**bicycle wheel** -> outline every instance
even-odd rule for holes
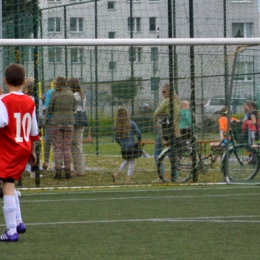
[[[163,166],[166,161],[165,158],[167,158],[170,151],[170,147],[165,148],[163,151],[162,151],[158,157],[157,168],[157,173],[159,177],[161,173],[161,171],[160,171],[162,164]],[[170,166],[168,166],[167,167],[170,171]]]
[[[192,167],[191,160],[190,160],[186,157],[187,158],[183,157],[181,159],[177,161],[178,175],[178,182],[184,182],[190,179],[191,172]],[[158,158],[157,169],[157,173],[159,177],[160,173],[160,169],[162,164],[164,165],[165,172],[168,172],[170,177],[171,170],[171,166],[170,161],[168,158],[169,153],[170,151],[170,147],[166,147],[161,153]],[[181,165],[180,167],[180,163],[181,161]]]
[[[227,152],[226,151],[223,158],[222,167],[224,177],[228,176],[230,180],[239,181],[245,180],[249,180],[254,178],[258,172],[260,167],[260,161],[259,156],[256,150],[251,147],[247,145],[237,145],[239,146],[232,147],[229,151],[229,156]],[[227,159],[228,161],[228,169],[227,166]]]
[[[180,182],[185,182],[189,180],[192,176],[193,169],[192,158],[191,156],[183,156],[179,159],[178,164],[179,177],[178,178]]]

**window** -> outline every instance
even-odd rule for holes
[[[231,0],[231,2],[237,3],[240,2],[245,3],[249,3],[252,1],[250,0]]]
[[[62,57],[62,52],[60,47],[49,47],[48,50],[48,61],[51,62],[61,62],[62,60],[61,55]]]
[[[142,59],[142,48],[140,47],[129,47],[129,61],[136,61],[140,62]]]
[[[158,61],[158,47],[151,47],[151,61]]]
[[[232,37],[242,37],[244,38],[253,37],[252,34],[252,30],[253,24],[251,23],[232,23]]]
[[[115,38],[115,32],[109,32],[108,34],[108,38]]]
[[[133,16],[132,20],[129,16],[128,21],[128,30],[130,33],[131,29],[131,24],[132,26],[132,30],[135,32],[140,32],[141,30],[141,19],[140,17],[136,17],[134,18]]]
[[[116,62],[112,61],[113,62],[109,62],[109,68],[110,70],[114,70],[116,67]]]
[[[149,20],[149,31],[156,31],[156,17],[150,17]]]
[[[159,90],[160,78],[161,77],[151,77],[151,91],[158,91]]]
[[[61,18],[57,17],[51,17],[49,18],[48,19],[48,32],[60,32],[61,30]]]
[[[74,63],[82,63],[83,61],[83,48],[72,48],[71,51],[71,62]]]
[[[252,81],[253,79],[253,62],[238,62],[236,69],[235,79],[239,81]]]
[[[108,4],[108,10],[114,10],[115,8],[115,2],[111,1],[109,1]]]
[[[70,18],[70,31],[73,32],[82,32],[83,30],[83,18]]]

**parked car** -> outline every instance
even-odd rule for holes
[[[204,106],[204,116],[207,117],[212,117],[216,111],[220,110],[222,107],[227,105],[224,97],[222,96],[215,96],[208,100]],[[231,98],[231,110],[232,114],[241,113],[245,112],[244,111],[243,108],[243,105],[246,100],[245,98],[239,96],[235,96]]]

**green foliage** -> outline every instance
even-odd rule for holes
[[[98,135],[101,136],[112,136],[113,134],[114,122],[113,118],[109,117],[103,118],[105,117],[98,119]],[[92,128],[92,131],[94,137],[96,134],[96,122],[94,118],[93,119],[89,119],[89,123]],[[86,133],[87,135],[87,132]]]
[[[244,118],[245,114],[246,113],[239,113],[235,114],[231,114],[233,115],[231,116],[240,120]]]
[[[129,80],[119,81],[111,85],[111,90],[113,99],[115,98],[119,99],[128,100],[134,99],[134,98],[137,94],[137,87],[138,87],[135,82],[130,79]]]
[[[15,1],[3,0],[2,3],[3,29],[3,38],[28,38],[31,34],[33,31],[33,16],[38,14],[34,14],[34,8],[35,3],[36,2],[27,0]],[[38,4],[37,6],[37,10],[39,10]],[[14,34],[19,34],[17,35]]]
[[[25,13],[28,16],[33,14],[34,1],[28,0],[13,1],[7,0],[3,0],[2,3],[2,11],[3,19],[6,20],[10,17],[14,15],[16,9],[19,12]]]

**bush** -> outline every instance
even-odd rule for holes
[[[109,117],[104,118],[104,117],[102,118],[98,118],[98,135],[103,136],[109,136],[113,135],[114,131],[114,122],[113,118]],[[95,129],[96,131],[96,123],[95,119],[90,119],[89,122],[89,124],[92,128],[92,133],[94,137],[96,134]]]

